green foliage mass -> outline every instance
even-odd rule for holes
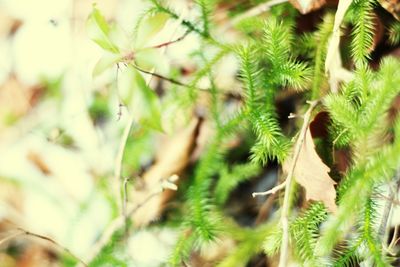
[[[204,104],[203,93],[209,96],[203,116],[211,124],[214,131],[198,161],[194,165],[180,196],[182,203],[179,218],[174,218],[179,224],[180,234],[169,258],[170,266],[180,266],[189,261],[192,255],[224,237],[235,240],[235,247],[229,254],[213,263],[217,266],[245,266],[256,254],[265,253],[270,260],[280,252],[282,237],[281,224],[277,218],[281,211],[281,201],[276,201],[274,213],[268,221],[250,227],[238,226],[225,211],[231,192],[243,183],[263,174],[265,168],[274,164],[281,166],[291,155],[300,126],[295,118],[286,126],[277,107],[278,98],[290,94],[295,95],[296,113],[300,114],[308,107],[306,100],[317,100],[321,102],[313,116],[319,111],[328,113],[327,135],[318,150],[333,155],[337,149],[347,150],[351,156],[344,171],[338,171],[333,163],[329,165],[337,182],[337,198],[338,210],[336,214],[328,213],[323,203],[315,202],[305,205],[301,187],[294,186],[290,193],[292,200],[289,219],[290,250],[291,258],[303,266],[390,266],[392,259],[386,254],[387,238],[378,232],[384,211],[375,195],[393,181],[400,162],[400,121],[389,114],[393,101],[400,92],[400,60],[385,56],[376,68],[371,67],[375,25],[374,8],[379,4],[371,0],[354,0],[347,11],[343,31],[351,32],[350,42],[341,42],[341,50],[349,51],[350,58],[344,58],[352,78],[341,81],[339,92],[331,92],[324,66],[335,17],[331,9],[324,10],[315,28],[307,33],[297,29],[297,20],[301,15],[289,4],[280,4],[254,19],[254,23],[243,22],[233,26],[243,37],[234,42],[226,42],[219,36],[213,14],[222,0],[199,0],[194,2],[199,14],[196,18],[182,18],[167,1],[150,0],[151,7],[139,20],[135,29],[135,38],[148,38],[143,35],[156,33],[167,20],[179,21],[186,34],[198,35],[202,49],[193,56],[201,59],[198,68],[189,78],[181,76],[177,70],[171,69],[164,78],[165,96],[157,95],[145,82],[145,73],[131,65],[145,66],[127,57],[112,39],[114,26],[107,24],[96,7],[88,20],[88,29],[93,40],[108,53],[115,55],[101,66],[111,67],[116,64],[126,64],[130,81],[125,85],[127,93],[126,101],[135,118],[135,123],[144,129],[144,134],[149,135],[156,130],[162,130],[162,103],[177,104],[183,112],[192,111]],[[241,83],[239,107],[233,112],[228,111],[228,92],[221,90],[215,81],[216,66],[227,56],[235,56],[239,63],[237,79]],[[230,141],[240,139],[247,153],[242,161],[236,163],[230,159]],[[388,31],[390,44],[397,45],[400,41],[400,23],[391,23]],[[131,173],[140,167],[140,157],[128,152],[126,153],[132,161]],[[92,110],[93,116],[102,116],[107,113],[97,103]],[[141,152],[143,136],[136,145],[128,144],[136,154]],[[204,78],[209,80],[210,88],[198,88]],[[177,83],[167,77],[173,76],[186,82]],[[149,61],[150,69],[157,70],[157,66]]]

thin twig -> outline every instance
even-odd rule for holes
[[[289,211],[290,190],[292,185],[293,175],[296,165],[298,159],[300,154],[301,148],[303,144],[307,130],[308,129],[312,111],[315,108],[319,101],[313,101],[309,102],[310,106],[304,116],[303,123],[300,133],[297,140],[293,157],[289,171],[286,179],[285,180],[285,193],[282,207],[281,218],[282,229],[283,233],[281,247],[280,252],[280,256],[279,267],[286,267],[288,260],[289,238],[289,225],[288,221]]]
[[[150,47],[151,48],[161,48],[181,41],[187,37],[191,31],[189,30],[184,33],[186,34],[184,34],[180,37],[174,40],[166,42]]]
[[[128,64],[140,72],[153,76],[171,83],[176,85],[188,88],[192,88],[209,93],[211,93],[211,90],[208,88],[203,88],[184,83],[169,77],[164,76],[158,73],[150,71],[148,71],[139,67],[138,65],[131,63]]]
[[[140,72],[154,76],[162,80],[165,80],[173,84],[174,84],[185,87],[190,87],[192,86],[183,83],[179,81],[172,78],[167,77],[157,73],[145,70],[141,68],[137,65],[136,64],[130,63],[130,65]],[[206,89],[201,89],[204,90]]]
[[[269,190],[264,192],[256,192],[252,193],[253,198],[254,197],[259,196],[264,196],[272,194],[274,194],[278,191],[284,188],[285,188],[286,183],[286,179],[285,181]]]
[[[52,244],[56,247],[63,251],[65,253],[69,254],[79,262],[81,266],[87,267],[88,265],[80,258],[73,253],[67,248],[57,242],[51,238],[50,238],[46,236],[34,233],[24,229],[20,227],[16,227],[17,233],[15,233],[6,237],[1,240],[0,241],[0,246],[12,239],[13,239],[19,236],[27,236],[32,237],[46,241]]]

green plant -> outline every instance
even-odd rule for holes
[[[199,18],[183,18],[165,1],[151,0],[152,7],[138,21],[131,47],[123,47],[113,39],[118,31],[108,24],[95,7],[88,21],[92,39],[105,50],[105,55],[95,67],[96,76],[113,65],[126,66],[125,74],[128,78],[119,88],[125,95],[122,100],[132,114],[127,130],[134,124],[144,128],[145,135],[150,134],[151,129],[163,131],[162,110],[172,105],[185,114],[195,114],[196,107],[202,106],[206,111],[204,116],[214,131],[189,178],[179,189],[186,191],[178,196],[184,202],[178,216],[172,220],[179,223],[180,235],[169,260],[171,266],[180,266],[190,259],[192,252],[201,250],[225,236],[234,240],[236,245],[231,254],[219,260],[219,266],[245,266],[252,257],[264,250],[268,258],[281,253],[281,267],[290,258],[304,266],[351,266],[362,263],[371,266],[390,266],[392,259],[386,253],[389,210],[379,206],[378,193],[389,184],[398,183],[397,171],[400,163],[400,120],[388,113],[400,90],[400,60],[388,56],[381,58],[377,70],[371,67],[375,31],[374,14],[375,0],[354,0],[345,11],[344,27],[350,33],[351,42],[342,42],[341,48],[348,57],[344,59],[347,78],[343,78],[342,66],[330,71],[329,76],[341,78],[338,92],[332,92],[333,88],[325,69],[325,64],[335,23],[341,22],[330,9],[326,8],[322,17],[312,32],[301,33],[297,21],[301,15],[288,2],[271,7],[270,11],[256,23],[237,25],[243,37],[235,42],[225,42],[217,38],[212,15],[220,1],[204,0],[194,2],[199,11]],[[278,201],[276,215],[282,214],[281,221],[274,216],[268,222],[250,228],[241,226],[229,219],[224,207],[232,191],[241,184],[261,174],[264,167],[274,164],[283,167],[282,185],[272,194],[285,186],[283,201]],[[320,155],[334,155],[323,158],[336,182],[336,206],[325,206],[324,196],[327,192],[319,192],[320,196],[304,208],[304,188],[307,196],[315,183],[310,179],[302,188],[291,182],[293,174],[298,184],[301,174],[296,169],[296,162],[307,153],[304,146],[315,146],[306,136],[312,118],[326,131],[316,149]],[[201,49],[192,55],[199,59],[198,68],[187,80],[175,70],[163,71],[154,57],[160,56],[160,47],[174,45],[174,41],[146,48],[146,40],[157,34],[167,20],[179,21],[185,35],[175,41],[179,42],[189,35],[198,35]],[[216,84],[215,66],[226,57],[233,55],[240,61],[238,80],[241,84],[239,106],[233,113],[227,108],[230,91],[221,91]],[[297,124],[297,116],[285,124],[277,107],[279,97],[289,102],[287,95],[294,95],[296,109],[291,111],[299,114],[307,111],[302,125]],[[161,98],[149,86],[144,77],[149,73],[164,82],[164,94]],[[240,139],[245,152],[240,155],[242,162],[236,162],[229,157],[233,152],[229,144],[235,139]],[[334,163],[336,150],[350,151],[351,157],[345,159],[346,170],[339,170]],[[399,42],[397,21],[390,26],[390,41],[393,45]],[[328,114],[327,122],[317,122],[318,114]],[[204,77],[208,80],[209,88],[200,87],[200,82]],[[136,169],[140,162],[135,161]],[[312,101],[309,108],[307,101]]]

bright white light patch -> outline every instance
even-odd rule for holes
[[[162,229],[155,231],[140,231],[130,238],[129,243],[129,250],[132,257],[134,261],[137,266],[141,266],[154,267],[159,266],[167,260],[171,252],[173,245],[176,240],[176,233],[169,229]]]
[[[59,22],[55,25],[49,22],[32,22],[23,25],[17,32],[14,41],[13,54],[15,61],[15,70],[19,79],[24,82],[30,84],[34,84],[39,82],[41,77],[46,78],[55,79],[62,75],[70,63],[71,57],[71,41],[69,27],[66,23]]]

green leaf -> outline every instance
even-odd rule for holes
[[[96,64],[93,70],[93,74],[92,72],[93,77],[95,77],[101,74],[106,70],[115,64],[119,61],[120,61],[120,57],[119,55],[107,52],[99,59],[99,60]]]
[[[136,47],[142,47],[152,38],[159,32],[161,31],[166,24],[167,19],[168,20],[169,16],[166,14],[162,13],[158,13],[150,16],[143,20],[139,26],[138,24],[138,28],[135,37],[136,35],[135,41]]]
[[[104,49],[113,53],[118,53],[119,51],[118,47],[114,44],[110,38],[110,28],[106,21],[104,17],[96,7],[93,7],[93,9],[87,20],[86,26],[89,37],[101,47]]]
[[[130,112],[134,115],[135,121],[143,126],[152,128],[156,130],[162,131],[160,104],[159,100],[157,96],[153,90],[149,88],[144,79],[138,71],[131,66],[129,66],[128,69],[121,74],[120,87],[121,93],[125,94],[125,100],[129,107]]]
[[[161,53],[160,54],[160,50],[159,50],[151,48],[147,49],[139,50],[135,55],[135,61],[137,65],[141,68],[145,70],[150,71],[154,68],[156,68],[158,73],[167,73],[168,71],[168,65],[167,61],[165,57],[166,56]]]

